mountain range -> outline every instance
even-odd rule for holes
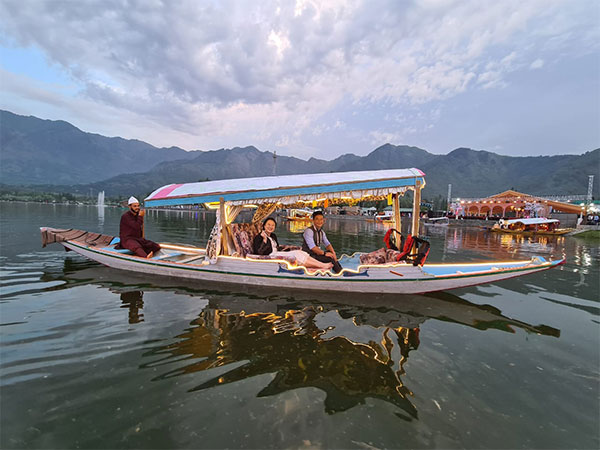
[[[83,193],[104,190],[107,196],[145,195],[165,184],[221,179],[290,174],[417,167],[426,173],[427,185],[423,192],[424,198],[445,197],[450,182],[454,197],[475,197],[491,195],[509,189],[538,195],[587,194],[588,175],[596,175],[594,190],[595,199],[599,196],[600,148],[579,155],[568,155],[525,157],[502,156],[488,151],[458,148],[445,155],[435,155],[417,147],[384,144],[363,157],[349,154],[330,160],[312,158],[308,160],[278,155],[275,160],[273,152],[261,151],[253,146],[207,151],[186,151],[177,147],[157,148],[142,141],[103,136],[84,132],[64,121],[53,121],[17,115],[7,111],[0,111],[0,181],[12,185],[36,185],[40,188]]]

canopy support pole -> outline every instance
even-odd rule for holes
[[[419,230],[420,209],[421,197],[421,182],[418,178],[415,183],[414,197],[413,202],[413,208],[412,227],[411,232],[413,236],[418,236]]]
[[[221,241],[223,249],[223,254],[228,255],[226,228],[227,230],[227,222],[226,215],[224,198],[220,196],[219,211],[221,222],[221,230],[222,236]]]
[[[401,228],[401,218],[399,204],[400,203],[399,199],[400,195],[399,193],[394,193],[396,194],[392,194],[393,204],[394,227],[398,232],[396,236],[396,241],[399,245],[401,237],[397,235],[402,233]]]

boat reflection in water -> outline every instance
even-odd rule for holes
[[[410,352],[418,350],[420,326],[430,318],[468,326],[481,330],[492,329],[513,333],[517,327],[530,333],[559,337],[561,331],[544,325],[534,326],[502,315],[501,311],[491,305],[476,305],[446,292],[424,295],[356,295],[344,293],[343,299],[331,293],[300,292],[286,293],[276,292],[271,289],[231,290],[231,286],[215,286],[181,287],[162,280],[149,287],[142,276],[137,285],[135,274],[125,275],[107,268],[88,267],[81,270],[63,272],[60,276],[71,288],[75,284],[101,284],[119,295],[123,308],[129,308],[128,321],[132,324],[143,321],[144,291],[162,291],[192,296],[209,302],[184,331],[173,338],[175,342],[148,349],[143,356],[149,360],[141,365],[142,369],[164,369],[154,381],[202,372],[206,374],[189,392],[205,390],[266,374],[276,374],[271,382],[260,391],[258,396],[270,396],[300,388],[313,387],[326,392],[324,407],[329,414],[344,411],[363,403],[369,398],[384,400],[402,409],[395,414],[406,421],[418,417],[417,410],[411,400],[413,393],[402,381]]]
[[[417,417],[417,411],[408,398],[413,394],[402,384],[403,366],[410,352],[419,346],[419,328],[390,327],[368,330],[371,337],[368,342],[357,341],[348,336],[336,335],[333,323],[353,320],[339,317],[326,319],[327,327],[319,323],[324,310],[313,306],[300,309],[292,309],[276,313],[232,313],[225,309],[207,307],[185,332],[178,336],[178,342],[155,350],[155,355],[167,355],[178,360],[183,356],[203,359],[186,366],[164,373],[163,378],[232,365],[232,369],[215,376],[191,390],[198,391],[264,374],[275,373],[275,378],[259,392],[258,397],[274,395],[297,388],[314,387],[326,391],[325,410],[329,413],[343,411],[364,402],[367,397],[378,398],[392,403],[404,410],[412,417]],[[400,361],[393,361],[394,350],[399,349]],[[243,365],[235,364],[245,361]]]
[[[120,298],[122,302],[121,307],[129,309],[129,323],[132,324],[138,323],[144,321],[143,317],[143,313],[140,311],[143,307],[143,291],[128,291],[120,294]]]

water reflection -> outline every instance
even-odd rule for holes
[[[565,241],[563,236],[522,236],[510,234],[494,233],[479,229],[466,227],[450,227],[444,236],[430,235],[434,238],[442,239],[444,255],[448,252],[454,255],[460,254],[461,259],[470,255],[481,257],[498,259],[502,260],[523,257],[529,257],[533,255],[562,257],[564,251]],[[455,255],[452,259],[458,259]]]
[[[290,233],[297,234],[303,233],[306,229],[307,227],[311,225],[311,221],[290,221],[288,222],[287,223],[287,229],[288,229]]]
[[[122,308],[127,308],[129,311],[129,323],[132,324],[138,323],[143,321],[143,315],[140,311],[143,307],[143,291],[128,291],[120,294],[120,298],[122,302]]]
[[[413,393],[403,380],[410,354],[420,346],[420,327],[427,319],[435,319],[483,330],[492,329],[513,333],[518,328],[531,333],[560,337],[560,330],[543,325],[535,326],[506,317],[497,308],[487,305],[476,305],[449,294],[430,296],[375,296],[367,300],[362,296],[349,295],[342,304],[334,295],[305,293],[287,296],[267,290],[256,293],[220,291],[183,291],[175,290],[208,301],[207,305],[182,333],[174,336],[174,342],[151,349],[144,355],[148,360],[142,368],[164,368],[154,380],[158,381],[180,376],[198,376],[198,383],[189,392],[200,391],[267,374],[273,374],[272,380],[259,391],[258,397],[270,396],[305,387],[317,388],[325,392],[324,410],[330,414],[347,410],[371,398],[385,401],[399,407],[397,415],[407,421],[418,417],[418,411],[411,400]],[[129,309],[129,323],[135,323],[131,319],[141,317],[143,290],[118,293]]]
[[[98,218],[98,228],[100,232],[104,231],[105,211],[105,206],[103,203],[101,206],[100,202],[97,206]]]
[[[367,397],[378,398],[396,405],[413,417],[417,417],[417,411],[408,398],[413,394],[402,384],[403,366],[410,351],[419,347],[418,329],[384,327],[368,330],[373,338],[367,343],[357,342],[346,336],[329,336],[328,331],[347,326],[344,322],[352,322],[352,318],[329,317],[325,328],[319,325],[319,318],[324,312],[318,307],[285,310],[279,313],[231,313],[226,310],[208,307],[204,310],[185,332],[177,337],[178,342],[158,349],[153,354],[179,359],[183,356],[201,360],[165,373],[161,377],[171,377],[220,367],[233,366],[228,371],[212,376],[191,390],[198,391],[264,374],[275,373],[273,380],[259,392],[258,397],[268,396],[303,387],[316,387],[326,392],[325,411],[329,413],[344,411],[364,402]],[[400,360],[395,362],[396,354],[400,354]]]

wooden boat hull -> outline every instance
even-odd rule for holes
[[[204,249],[163,245],[162,256],[157,259],[144,259],[114,249],[114,245],[103,247],[88,244],[81,240],[58,241],[66,248],[109,267],[141,273],[201,281],[275,287],[286,289],[301,289],[343,292],[411,294],[447,290],[489,283],[550,269],[564,263],[565,259],[549,261],[537,257],[527,261],[456,264],[427,264],[423,266],[401,263],[378,265],[356,265],[353,269],[347,265],[340,275],[322,270],[310,275],[304,268],[292,266],[284,260],[259,260],[220,256],[214,265],[204,260]],[[356,254],[346,260],[356,259]]]
[[[528,236],[538,235],[551,236],[559,236],[567,234],[575,230],[572,229],[560,229],[552,231],[525,231],[511,230],[495,228],[490,228],[489,231],[494,232],[502,233],[519,235]]]

